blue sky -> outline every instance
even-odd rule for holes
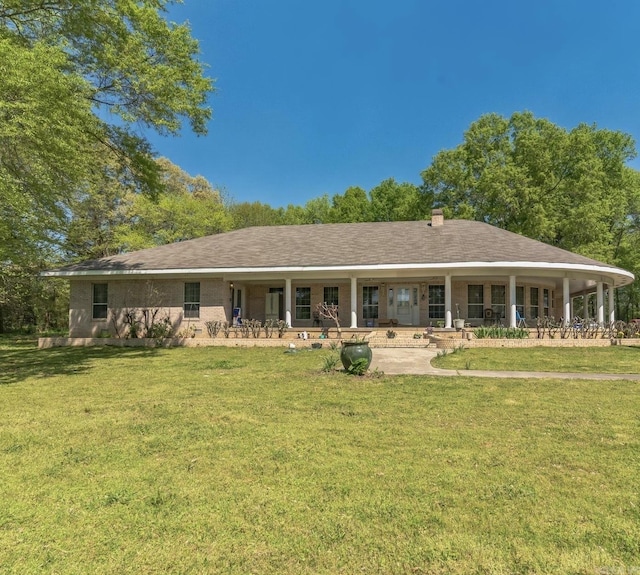
[[[465,130],[483,114],[493,112],[506,116],[526,109],[570,130],[581,122],[624,132],[640,141],[640,3],[635,0],[541,0],[525,2],[510,0],[321,0],[187,0],[169,11],[171,21],[188,21],[202,49],[201,60],[208,65],[208,74],[216,80],[216,92],[211,98],[213,116],[207,137],[195,137],[186,129],[179,138],[161,138],[147,132],[157,151],[193,175],[201,174],[240,203],[258,201],[274,206],[300,205],[323,194],[341,194],[352,185],[369,190],[387,178],[420,184],[420,173],[440,150],[460,145]],[[640,170],[639,160],[630,165]]]

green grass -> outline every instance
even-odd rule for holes
[[[640,566],[640,392],[638,382],[592,382],[573,380],[497,380],[403,376],[359,377],[321,371],[328,350],[287,354],[281,349],[236,349],[210,348],[143,350],[101,348],[34,350],[31,345],[0,343],[0,561],[2,574],[276,573],[280,574],[355,573],[463,574],[472,573],[628,573]]]
[[[463,369],[506,371],[529,371],[585,373],[589,372],[604,373],[640,373],[640,347],[613,346],[601,348],[562,348],[544,347],[522,348],[466,348],[440,355],[432,360],[432,365],[439,368],[465,370]]]

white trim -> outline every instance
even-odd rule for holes
[[[287,327],[290,328],[292,327],[292,282],[290,278],[285,278],[285,322]]]
[[[357,286],[357,278],[353,277],[350,280],[350,328],[358,328],[357,321],[357,303],[358,299]]]
[[[465,270],[489,270],[508,269],[555,271],[564,272],[569,271],[595,273],[618,277],[625,280],[621,285],[625,285],[632,282],[635,278],[634,274],[623,269],[604,265],[518,261],[497,261],[495,262],[454,262],[433,264],[427,263],[387,264],[344,266],[311,266],[224,268],[198,268],[146,269],[45,271],[40,274],[44,277],[84,277],[97,276],[196,275],[215,275],[273,273],[290,274],[310,272],[368,272],[422,270],[440,270],[444,271],[455,270],[455,275],[464,275],[458,272]]]
[[[608,287],[608,292],[609,314],[609,320],[610,324],[615,323],[615,290],[610,284]]]
[[[564,324],[565,326],[569,325],[572,319],[571,314],[571,304],[570,285],[569,278],[563,278],[563,312]]]
[[[596,295],[597,315],[597,321],[600,326],[604,323],[604,287],[603,282],[598,282],[597,287]]]
[[[516,314],[517,309],[516,292],[516,276],[510,274],[509,279],[509,327],[513,328],[517,327]]]
[[[452,328],[452,281],[451,274],[446,274],[445,277],[445,328]]]

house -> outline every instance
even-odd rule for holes
[[[76,264],[45,272],[45,276],[70,279],[70,337],[94,337],[119,331],[126,310],[154,309],[167,315],[176,331],[188,326],[206,334],[206,321],[232,321],[234,316],[263,321],[270,319],[283,320],[293,328],[313,327],[315,306],[321,302],[337,304],[344,327],[373,327],[394,320],[400,325],[450,327],[458,316],[472,326],[495,321],[514,327],[521,316],[534,323],[537,317],[571,318],[575,315],[591,317],[601,323],[614,321],[614,289],[632,282],[635,276],[625,270],[476,221],[444,220],[441,210],[434,210],[431,221],[387,222],[254,227]],[[574,309],[574,299],[579,297],[579,306]]]

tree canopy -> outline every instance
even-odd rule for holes
[[[454,149],[440,152],[423,172],[422,203],[442,207],[448,216],[479,220],[548,243],[612,263],[621,234],[628,225],[628,218],[636,204],[639,191],[632,170],[625,165],[636,154],[633,139],[625,134],[582,124],[568,131],[544,119],[537,119],[529,112],[513,114],[509,119],[491,113],[474,122],[465,134],[463,143]]]
[[[149,143],[136,129],[141,125],[168,136],[179,132],[186,119],[197,134],[205,134],[211,112],[206,100],[213,87],[198,59],[198,46],[187,26],[170,23],[164,18],[167,0],[141,0],[136,2],[79,0],[0,0],[0,222],[0,262],[13,263],[29,247],[34,249],[60,235],[68,205],[73,197],[103,180],[105,172],[116,166],[120,180],[135,189],[153,195],[161,189],[163,182]]]

